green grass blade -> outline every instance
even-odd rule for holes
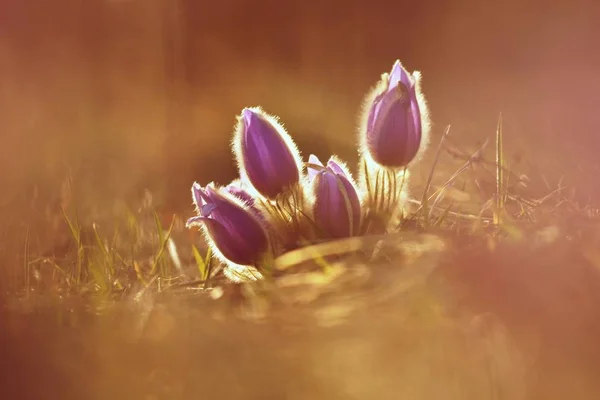
[[[92,226],[97,244],[100,249],[103,256],[104,262],[107,267],[109,272],[110,272],[111,276],[115,276],[115,272],[114,257],[110,253],[105,244],[102,240],[100,236],[95,223]]]
[[[132,244],[138,241],[140,235],[139,230],[139,224],[137,218],[133,212],[132,213],[131,209],[127,208],[126,215],[127,213],[127,224],[128,234],[130,235]]]
[[[175,221],[175,217],[173,217],[169,228],[166,234],[162,233],[160,235],[161,239],[160,246],[159,250],[154,260],[153,265],[151,269],[151,275],[154,275],[156,272],[163,259],[163,256],[166,249],[168,240],[171,235],[174,225]],[[160,227],[160,221],[158,220],[158,216],[155,212],[156,219],[157,217],[157,222]],[[166,272],[162,269],[163,277]],[[160,231],[162,232],[162,228]]]
[[[205,255],[204,262],[207,267],[207,278],[210,278],[212,271],[211,265],[212,259],[212,249],[209,247],[207,250],[206,257]]]
[[[113,234],[110,246],[111,250],[112,249],[116,248],[118,238],[119,238],[121,227],[120,221],[117,221],[117,226],[116,224],[115,230]]]
[[[200,279],[205,281],[208,277],[208,269],[207,265],[202,257],[199,252],[196,246],[192,244],[192,248],[193,256],[194,258],[200,274]]]
[[[88,263],[88,269],[92,277],[93,281],[99,288],[101,293],[107,293],[109,290],[109,286],[107,278],[105,273],[103,269],[103,263],[96,261],[98,260],[93,260]]]
[[[424,226],[426,229],[429,225],[428,197],[428,193],[431,185],[435,170],[439,161],[442,149],[446,139],[450,131],[450,125],[448,125],[444,132],[440,141],[435,155],[433,164],[431,169],[424,189],[421,203],[422,207],[422,211],[424,216]]]
[[[77,216],[74,224],[71,220],[62,206],[61,205],[61,210],[63,214],[64,218],[75,241],[77,246],[77,259],[76,264],[75,279],[76,283],[80,283],[82,275],[83,262],[84,256],[84,248],[82,244],[81,237],[81,231],[78,218]]]
[[[107,257],[108,253],[108,252],[100,236],[95,223],[92,224],[92,229],[94,233],[94,234],[97,244],[101,251],[104,256]]]
[[[60,206],[64,218],[69,228],[71,234],[78,245],[80,244],[80,233],[78,227],[75,227],[75,226],[70,219],[67,214],[65,210]]]
[[[157,232],[159,240],[158,242],[161,246],[164,242],[166,248],[166,241],[163,228],[158,214],[153,207],[152,211]],[[164,262],[165,262],[162,256],[157,258],[158,268],[163,276],[165,271]]]
[[[159,236],[159,243],[161,243],[165,240],[164,237],[164,233],[161,221],[159,216],[155,209],[153,209],[153,215],[156,227],[157,232]]]
[[[25,282],[27,297],[31,290],[30,284],[31,274],[31,270],[29,260],[30,235],[31,225],[31,217],[29,217],[28,220],[24,248],[24,264]]]
[[[498,121],[496,135],[496,206],[493,214],[494,216],[494,224],[498,226],[502,224],[502,215],[504,211],[504,180],[503,173],[504,169],[503,162],[503,140],[502,117],[500,113]]]
[[[149,283],[145,278],[137,261],[133,260],[133,267],[137,277],[144,287],[148,287]]]
[[[450,202],[450,204],[446,207],[442,213],[438,218],[433,225],[433,227],[439,227],[446,219],[450,213],[451,210],[454,205],[454,202]]]

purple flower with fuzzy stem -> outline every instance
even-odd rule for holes
[[[324,233],[333,238],[341,238],[355,235],[359,230],[361,219],[361,207],[357,191],[349,172],[343,164],[334,157],[330,158],[325,168],[321,162],[315,155],[311,155],[309,159],[308,172],[308,178],[310,182],[314,201],[312,209],[315,222]]]
[[[238,123],[233,141],[234,152],[239,166],[240,175],[244,181],[248,181],[258,193],[269,199],[273,199],[299,183],[301,172],[301,161],[299,153],[293,141],[276,118],[265,113],[260,107],[244,108],[238,119]]]
[[[224,190],[217,190],[210,184],[203,188],[195,182],[192,187],[192,196],[199,215],[188,220],[186,226],[201,226],[209,243],[217,255],[221,255],[223,259],[241,265],[258,265],[269,249],[269,243],[267,235],[259,220],[250,212],[246,208],[241,200],[235,198]]]
[[[422,116],[418,101],[417,86],[418,74],[409,74],[403,67],[398,59],[389,74],[384,74],[378,86],[375,90],[374,97],[368,106],[368,113],[365,132],[365,146],[373,160],[384,167],[395,168],[406,167],[415,157],[421,145],[423,129]]]

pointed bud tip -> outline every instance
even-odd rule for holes
[[[314,167],[315,165],[323,167],[322,163],[316,155],[312,154],[308,158],[307,172],[309,180],[310,181],[312,182],[321,171],[321,170]]]
[[[347,178],[347,175],[343,168],[336,158],[332,156],[328,161],[327,166],[330,170],[334,172],[335,174],[343,176]]]
[[[205,201],[206,197],[206,196],[200,184],[196,182],[194,182],[192,186],[192,191],[191,189],[194,205],[199,209],[200,209]]]
[[[401,82],[408,87],[410,87],[414,84],[411,76],[408,72],[403,66],[399,59],[394,63],[389,76],[389,88],[395,87]]]
[[[320,165],[318,166],[323,166],[322,162],[320,160],[316,155],[312,154],[309,157],[308,162],[311,164]]]
[[[241,113],[241,118],[243,122],[246,126],[250,125],[250,124],[255,116],[255,112],[250,108],[244,108]]]
[[[242,111],[241,113],[242,117],[247,118],[251,117],[256,112],[250,107],[245,107]]]
[[[246,125],[247,127],[252,122],[264,115],[262,108],[258,107],[246,107],[242,110],[241,114],[241,118]]]
[[[332,156],[331,156],[328,161],[327,164],[328,167],[333,168],[340,168],[340,165],[336,159]]]

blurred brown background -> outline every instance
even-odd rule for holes
[[[508,160],[515,169],[535,166],[557,179],[563,174],[586,195],[600,195],[597,154],[600,149],[600,50],[599,5],[592,0],[554,1],[414,0],[410,1],[336,0],[309,1],[289,0],[0,0],[0,269],[27,266],[26,242],[33,256],[58,241],[45,218],[51,216],[66,230],[59,209],[67,175],[72,175],[83,220],[97,210],[110,209],[115,199],[137,200],[148,187],[161,211],[191,212],[189,189],[192,180],[226,183],[236,176],[228,145],[236,114],[245,106],[260,104],[283,119],[306,156],[312,151],[324,158],[333,151],[354,164],[356,114],[366,90],[399,58],[409,70],[422,70],[424,91],[430,103],[436,141],[447,124],[452,124],[452,139],[471,151],[494,131],[499,112],[503,112]],[[565,389],[552,392],[556,387],[575,385],[585,392],[581,370],[564,373],[587,354],[591,381],[595,382],[597,316],[595,282],[586,275],[570,281],[561,268],[577,255],[549,252],[536,269],[518,269],[532,276],[543,269],[545,280],[521,279],[533,283],[519,286],[517,267],[533,264],[533,259],[493,258],[491,279],[484,269],[468,269],[463,278],[479,291],[465,301],[508,314],[518,309],[511,326],[539,326],[542,338],[541,377],[553,382],[540,398],[564,398]],[[10,366],[12,371],[26,370],[25,379],[49,371],[44,362],[32,370],[25,355],[43,353],[37,344],[49,342],[47,332],[27,323],[31,333],[0,347],[14,348],[5,359],[17,358],[23,362]],[[332,360],[344,360],[329,356],[326,370],[353,382]],[[159,352],[179,356],[181,348],[189,359],[189,348],[176,338],[177,351]],[[466,259],[456,265],[488,265],[488,259]],[[202,345],[195,330],[173,330],[194,337],[190,343]],[[138,359],[117,354],[113,359],[134,364]],[[93,377],[87,357],[80,370]],[[209,349],[219,356],[227,341]],[[370,336],[389,331],[368,326]],[[130,378],[131,367],[114,382]],[[81,341],[103,349],[85,335]],[[427,171],[430,159],[414,172]],[[234,333],[246,331],[235,328],[218,331]],[[582,281],[593,285],[584,292]],[[59,335],[70,340],[71,331]],[[394,349],[400,336],[393,334]],[[50,375],[54,389],[59,381]],[[25,388],[39,389],[29,381]]]
[[[491,2],[470,0],[377,2],[353,0],[320,2],[247,0],[211,2],[203,0],[0,0],[0,112],[2,205],[5,211],[25,202],[36,191],[43,200],[51,200],[69,170],[81,191],[96,204],[151,188],[160,204],[173,208],[189,207],[188,188],[192,180],[226,182],[236,175],[228,147],[235,116],[244,106],[259,104],[281,117],[307,156],[311,150],[325,158],[329,150],[356,162],[354,147],[356,114],[365,92],[399,57],[408,69],[421,69],[435,127],[434,140],[448,123],[453,125],[453,139],[468,146],[480,142],[494,131],[499,111],[504,113],[507,149],[534,163],[585,175],[598,187],[596,159],[600,114],[595,110],[600,102],[600,52],[595,51],[600,32],[596,17],[597,5],[591,1],[517,1]]]

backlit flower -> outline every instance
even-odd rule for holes
[[[238,123],[233,141],[233,145],[239,168],[240,175],[242,179],[249,182],[260,194],[269,199],[273,199],[299,183],[301,172],[301,162],[299,153],[293,141],[276,118],[266,113],[258,107],[244,109],[238,119]]]
[[[192,188],[193,199],[197,209],[198,216],[188,219],[186,226],[190,227],[197,225],[201,226],[209,243],[217,255],[221,255],[225,259],[240,265],[256,265],[262,260],[269,249],[269,243],[267,235],[258,218],[248,211],[241,200],[235,198],[224,190],[217,190],[210,184],[203,188],[195,182]]]
[[[361,216],[361,207],[357,191],[349,172],[344,165],[332,156],[325,167],[315,155],[309,156],[308,175],[314,202],[312,208],[313,215],[315,222],[322,231],[332,238],[341,238],[355,235],[360,228]]]
[[[395,169],[405,167],[415,158],[422,144],[425,112],[423,103],[419,105],[419,85],[420,73],[409,74],[397,59],[389,74],[383,74],[381,80],[370,96],[366,104],[366,120],[363,127],[363,144],[364,148],[375,162],[382,166]]]

